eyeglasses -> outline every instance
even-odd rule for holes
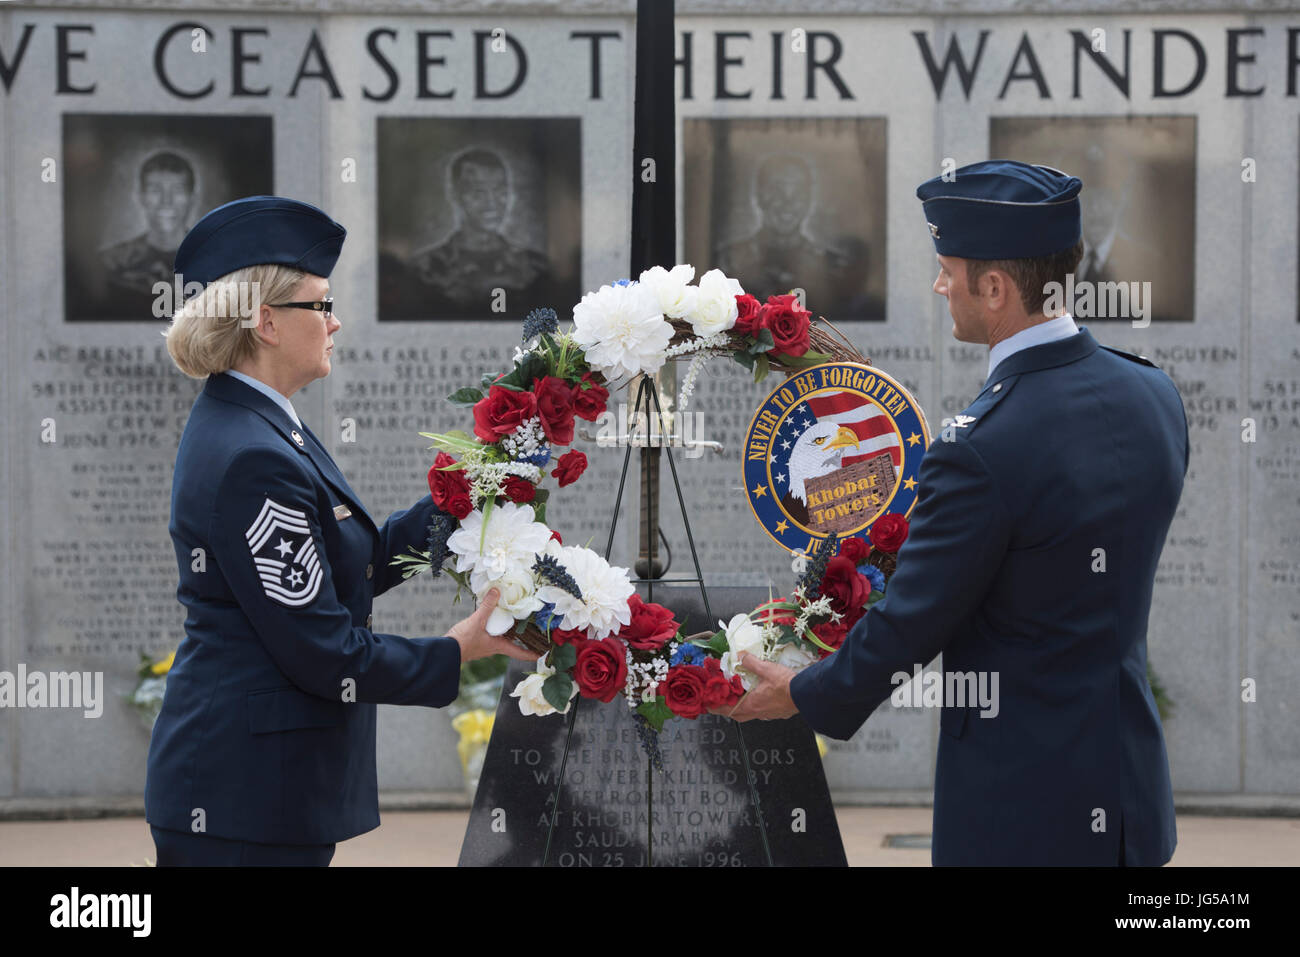
[[[297,308],[304,308],[322,312],[325,318],[332,317],[332,312],[333,298],[329,297],[321,300],[289,302],[276,304],[265,304],[274,307]]]

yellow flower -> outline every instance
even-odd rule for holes
[[[815,734],[815,738],[820,757],[824,758],[829,750],[829,746],[821,734]]]
[[[469,761],[475,750],[489,741],[494,723],[494,714],[484,709],[474,709],[456,716],[452,721],[452,726],[459,736],[458,751],[464,769],[468,768]]]
[[[170,670],[174,662],[175,654],[174,649],[167,657],[151,665],[150,670],[151,674],[158,676],[167,674]]]

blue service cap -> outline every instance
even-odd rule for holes
[[[990,160],[961,167],[950,173],[951,182],[938,175],[916,188],[938,254],[969,259],[1018,259],[1042,257],[1072,248],[1081,238],[1081,211],[1078,196],[1083,182],[1056,169],[1008,160]]]
[[[322,277],[329,276],[340,254],[347,230],[317,207],[294,199],[272,196],[251,196],[229,202],[206,213],[188,233],[178,248],[174,262],[174,270],[186,284],[196,281],[205,285],[237,269],[260,264],[285,265]]]

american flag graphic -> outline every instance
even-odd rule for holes
[[[895,469],[902,468],[902,449],[891,418],[867,397],[846,390],[807,398],[804,403],[819,422],[832,421],[849,428],[858,436],[861,446],[843,457],[841,466],[848,466],[868,459],[888,449]]]

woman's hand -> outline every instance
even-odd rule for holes
[[[460,646],[462,663],[498,654],[504,654],[521,661],[535,662],[540,655],[516,644],[505,636],[495,636],[486,632],[485,627],[488,618],[497,604],[499,593],[494,587],[488,591],[475,612],[452,627],[448,633]]]

